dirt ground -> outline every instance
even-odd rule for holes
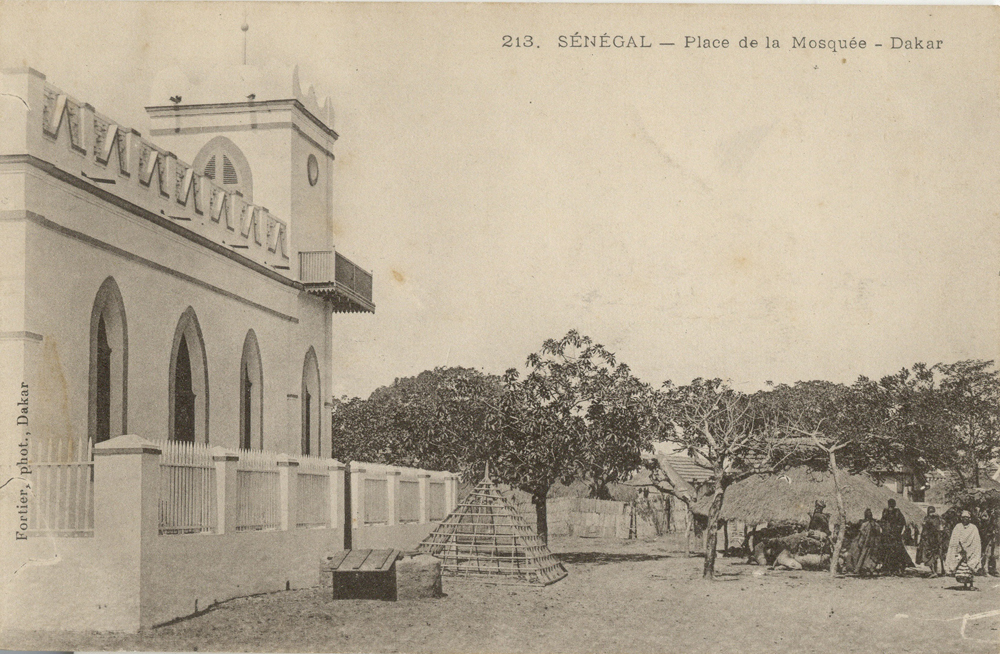
[[[46,650],[271,651],[491,653],[512,652],[728,652],[900,652],[995,653],[1000,651],[1000,578],[978,577],[976,592],[959,591],[953,578],[829,579],[825,573],[771,571],[733,559],[719,559],[719,580],[708,583],[699,578],[703,559],[686,557],[679,540],[669,538],[651,542],[568,538],[556,538],[551,547],[567,565],[569,577],[546,588],[486,585],[444,579],[444,599],[392,602],[332,600],[315,588],[231,600],[194,617],[138,635],[6,633],[0,638],[0,648]]]

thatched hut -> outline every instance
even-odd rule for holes
[[[833,525],[839,521],[833,477],[831,473],[814,471],[807,468],[796,468],[791,470],[770,475],[756,475],[731,485],[726,491],[720,515],[721,520],[742,522],[748,525],[793,522],[807,524],[816,500],[824,500]],[[866,475],[852,475],[841,470],[838,477],[849,523],[863,520],[865,509],[871,509],[877,520],[890,498],[894,499],[909,523],[920,523],[924,515],[921,508],[903,496],[876,484]],[[707,517],[711,506],[712,496],[707,496],[698,501],[692,508],[695,513]]]

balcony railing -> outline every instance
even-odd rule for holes
[[[374,312],[375,307],[372,301],[372,291],[373,279],[371,273],[361,268],[336,251],[312,251],[299,253],[300,280],[308,292],[321,296],[331,301],[335,312]]]

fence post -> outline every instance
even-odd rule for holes
[[[102,553],[101,562],[108,567],[103,572],[115,583],[106,585],[107,604],[116,615],[108,616],[118,629],[134,631],[151,625],[147,616],[151,590],[149,565],[143,565],[143,558],[149,556],[159,528],[160,447],[135,435],[123,435],[98,444],[94,447],[95,463],[94,503],[95,509],[95,543]]]
[[[362,482],[365,469],[352,464],[351,469],[351,500],[352,522],[352,528],[356,529],[364,526],[365,515],[364,510],[365,496]]]
[[[418,474],[419,494],[419,524],[425,524],[429,522],[429,503],[428,501],[430,474],[424,473]]]
[[[445,480],[446,498],[446,504],[445,515],[449,514],[454,510],[458,503],[457,496],[457,476],[448,474],[444,479]]]
[[[339,461],[333,460],[327,464],[329,485],[328,487],[329,497],[328,501],[330,525],[332,529],[342,529],[344,525],[344,485],[345,465]]]
[[[222,534],[235,532],[238,516],[238,486],[237,463],[239,459],[238,454],[218,446],[213,449],[212,459],[215,465],[216,479],[216,498],[217,516],[216,533]]]
[[[387,525],[392,526],[396,525],[398,521],[398,517],[397,513],[398,509],[396,498],[401,472],[397,469],[390,469],[386,471],[387,481],[387,490],[386,494],[387,508]]]
[[[284,531],[297,528],[297,468],[299,464],[297,460],[286,456],[280,456],[277,461],[279,476],[280,498],[280,529]]]

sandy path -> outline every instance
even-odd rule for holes
[[[893,578],[869,580],[846,578],[831,580],[824,573],[766,571],[734,560],[720,559],[721,581],[706,583],[699,578],[702,561],[677,551],[676,542],[628,542],[587,539],[556,539],[552,547],[566,562],[571,574],[561,582],[545,588],[482,585],[445,579],[445,599],[406,602],[332,601],[315,588],[230,601],[202,615],[139,635],[7,633],[0,641],[6,648],[255,651],[455,652],[809,652],[1000,652],[1000,578],[978,578],[979,592],[956,591],[953,579]]]

